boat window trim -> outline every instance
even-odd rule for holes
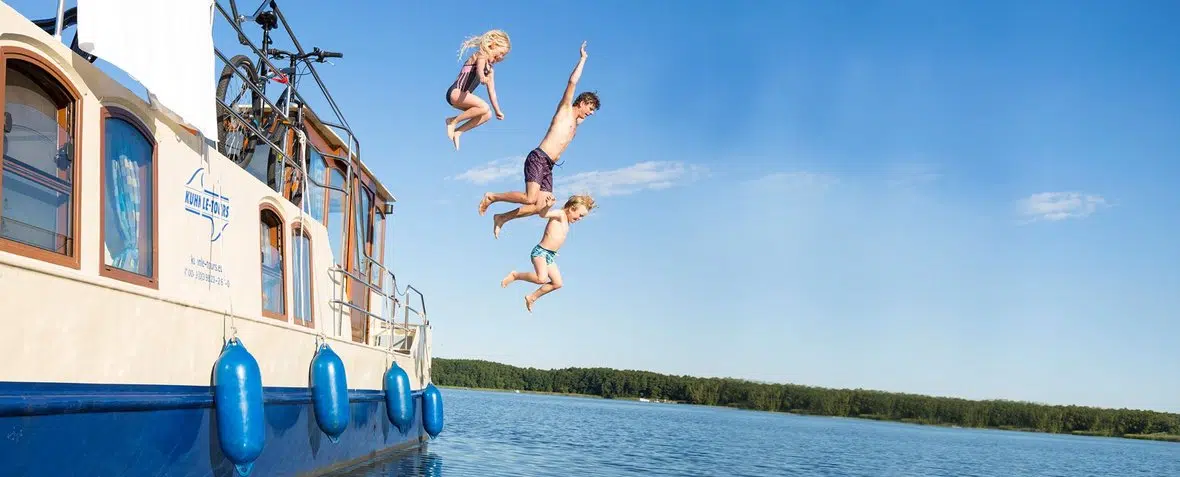
[[[68,110],[72,116],[72,146],[70,151],[72,163],[72,174],[70,186],[71,204],[66,214],[70,222],[70,236],[71,246],[67,254],[59,253],[0,237],[0,250],[33,259],[77,270],[81,270],[81,246],[84,228],[80,223],[82,170],[85,165],[80,150],[83,134],[83,111],[81,95],[76,87],[63,72],[40,54],[24,48],[12,46],[0,46],[0,111],[6,109],[6,94],[8,60],[18,60],[36,69],[52,80],[52,84],[41,85],[52,94],[56,92],[63,97],[49,99],[66,104],[65,108],[58,108],[59,115]],[[4,160],[0,159],[0,205],[3,200],[3,178]]]
[[[262,214],[267,211],[273,213],[278,220],[278,236],[280,252],[280,265],[281,295],[282,313],[276,313],[266,308],[262,295],[266,287],[262,281],[263,272],[261,255],[259,263],[260,267],[258,277],[260,281],[260,302],[261,314],[265,317],[288,322],[289,307],[287,300],[287,266],[289,262],[287,255],[289,248],[286,243],[286,221],[281,212],[276,206],[268,203],[262,203],[259,207],[259,224],[262,225]],[[259,248],[261,254],[261,243]]]
[[[352,209],[352,192],[343,192],[325,188],[325,208],[323,224],[327,230],[330,249],[332,241],[331,201],[334,192],[342,197],[342,209],[341,213],[343,221],[341,228],[343,235],[339,237],[341,250],[338,264],[334,249],[332,261],[348,270],[351,231],[352,223],[351,219]],[[333,170],[338,171],[343,180],[339,187],[346,190],[351,191],[346,164],[334,157],[326,155],[321,151],[321,155],[326,161],[327,166],[323,184],[332,185]]]
[[[105,263],[105,253],[99,253],[99,272],[102,276],[153,289],[159,289],[159,243],[158,236],[159,186],[158,145],[153,135],[142,120],[128,110],[115,106],[102,106],[99,127],[101,163],[99,168],[100,186],[100,201],[99,250],[105,250],[107,202],[107,164],[106,155],[107,137],[106,122],[110,119],[119,119],[127,122],[137,129],[149,143],[152,150],[149,177],[151,189],[151,215],[151,277],[127,271]]]
[[[372,190],[365,186],[359,175],[354,173],[352,191],[349,208],[350,212],[348,221],[349,227],[348,233],[352,246],[346,259],[348,264],[346,269],[358,276],[366,278],[365,282],[370,282],[369,275],[372,267],[364,268],[363,256],[369,253],[364,250],[364,237],[358,234],[357,212],[360,205],[362,195],[369,192],[370,209],[366,211],[369,219],[368,226],[368,232],[372,233],[372,211],[371,204],[376,196]],[[370,289],[364,284],[354,284],[355,279],[350,277],[345,280],[348,285],[346,291],[349,303],[364,310],[369,311],[372,304]],[[368,343],[368,338],[370,327],[370,316],[357,309],[350,309],[351,322],[355,325],[360,321],[360,329],[353,328],[353,342]],[[354,302],[354,293],[359,293],[360,297],[355,299],[362,303]]]
[[[308,286],[307,293],[307,303],[308,301],[306,320],[300,320],[293,310],[292,313],[293,321],[298,325],[313,329],[315,328],[315,277],[313,271],[315,271],[313,246],[314,241],[311,233],[304,222],[297,220],[293,222],[291,234],[293,245],[300,235],[307,238],[307,269],[302,271],[307,281]],[[294,258],[292,262],[293,278],[296,265]],[[301,285],[293,282],[293,295],[294,293],[294,288]],[[302,303],[295,303],[295,307],[302,307]]]

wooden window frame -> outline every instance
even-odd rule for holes
[[[153,289],[159,290],[159,243],[158,236],[159,186],[158,145],[153,135],[142,121],[131,112],[116,106],[104,106],[101,110],[99,129],[101,158],[100,171],[100,213],[99,240],[100,252],[105,249],[107,190],[107,170],[108,164],[106,156],[107,139],[105,126],[108,119],[120,119],[132,125],[147,139],[152,149],[150,171],[152,209],[151,214],[151,246],[152,273],[150,277],[131,272],[106,264],[105,253],[99,253],[99,272],[101,276]]]
[[[61,254],[0,237],[0,250],[33,259],[77,270],[81,269],[82,227],[80,223],[81,216],[80,212],[83,193],[82,182],[83,161],[79,146],[82,142],[83,116],[82,97],[78,90],[62,71],[36,52],[15,46],[0,46],[0,111],[5,109],[6,101],[5,96],[8,62],[12,59],[27,63],[38,69],[57,83],[46,89],[56,89],[63,93],[68,104],[65,110],[72,110],[73,144],[70,152],[72,164],[71,191],[71,204],[66,214],[70,223],[72,245],[69,254]],[[0,204],[3,197],[3,175],[4,161],[0,159]]]
[[[266,309],[264,300],[261,307],[262,316],[286,322],[288,322],[289,305],[287,299],[287,281],[288,247],[286,241],[286,221],[281,212],[277,207],[268,203],[262,203],[259,208],[259,223],[262,224],[262,212],[269,211],[278,218],[280,257],[281,262],[280,266],[281,294],[283,313],[276,313]],[[262,263],[260,258],[260,272],[259,276],[260,282],[260,293],[259,297],[261,300],[261,288],[264,286],[262,282]]]
[[[307,257],[308,269],[304,271],[307,277],[308,288],[307,293],[308,308],[307,313],[306,320],[300,320],[296,315],[293,309],[291,313],[293,322],[298,325],[314,329],[315,327],[315,303],[314,299],[315,295],[314,265],[313,238],[311,232],[307,230],[307,226],[303,222],[297,221],[293,223],[291,235],[293,245],[299,236],[306,237],[307,241]],[[296,265],[293,259],[292,264],[292,270],[294,270]],[[300,285],[293,282],[293,287]],[[296,304],[296,306],[301,306],[301,304]]]
[[[345,257],[346,263],[346,270],[358,276],[366,276],[358,269],[363,260],[358,255],[358,247],[363,256],[364,252],[363,237],[357,233],[357,208],[360,202],[361,194],[365,193],[361,186],[365,183],[355,171],[350,179],[352,183],[351,192],[347,197],[349,201],[349,215],[347,220],[348,228],[346,233],[348,238]],[[370,288],[361,284],[354,284],[355,279],[346,276],[346,296],[349,303],[364,310],[369,311],[371,300]],[[354,326],[352,330],[352,340],[357,343],[368,344],[369,326],[370,316],[356,309],[350,308],[350,321]],[[369,225],[372,225],[372,200],[370,200]],[[356,298],[362,303],[354,303],[354,296],[357,292],[361,296]],[[377,194],[373,193],[371,197],[375,198]],[[360,326],[357,328],[358,320]]]
[[[387,270],[388,265],[385,264],[385,248],[389,216],[383,212],[386,202],[383,198],[377,195],[373,209],[373,217],[371,220],[374,230],[373,232],[375,237],[373,246],[375,251],[379,248],[374,257],[381,266]],[[384,290],[384,280],[385,272],[378,275],[377,285]],[[377,228],[377,216],[381,216],[381,227],[379,231]]]

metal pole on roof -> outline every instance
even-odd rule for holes
[[[59,0],[58,3],[55,31],[55,39],[61,40],[63,27],[65,4],[65,0]]]

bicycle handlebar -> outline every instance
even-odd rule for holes
[[[324,62],[326,58],[343,58],[343,53],[335,52],[321,50],[317,47],[310,52],[301,55],[296,53],[274,48],[270,48],[269,55],[276,59],[289,58],[297,61],[300,60],[315,58],[317,62]]]

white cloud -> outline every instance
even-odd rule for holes
[[[613,170],[579,172],[569,175],[561,175],[560,169],[555,170],[555,186],[558,195],[566,195],[574,193],[588,193],[598,196],[614,196],[630,194],[644,190],[661,190],[670,188],[676,185],[696,180],[708,172],[705,167],[674,161],[648,161]],[[459,180],[478,185],[484,185],[495,182],[523,181],[523,157],[514,157],[487,162],[447,179]]]
[[[509,179],[523,180],[523,157],[513,157],[492,161],[470,169],[460,174],[449,178],[453,180],[460,180],[472,183],[478,185],[484,185],[494,182],[498,182]]]
[[[756,191],[777,192],[796,191],[822,192],[833,186],[838,182],[835,177],[824,174],[804,172],[777,172],[747,182],[748,186]]]
[[[587,193],[597,196],[614,196],[630,194],[644,190],[661,190],[692,181],[707,173],[707,169],[701,166],[685,164],[677,161],[648,161],[613,170],[580,172],[567,176],[555,176],[559,197],[572,193]]]
[[[1072,218],[1084,218],[1094,213],[1100,208],[1109,207],[1108,202],[1101,196],[1076,192],[1043,192],[1034,194],[1019,201],[1018,205],[1020,214],[1029,222],[1040,220],[1057,221]]]

